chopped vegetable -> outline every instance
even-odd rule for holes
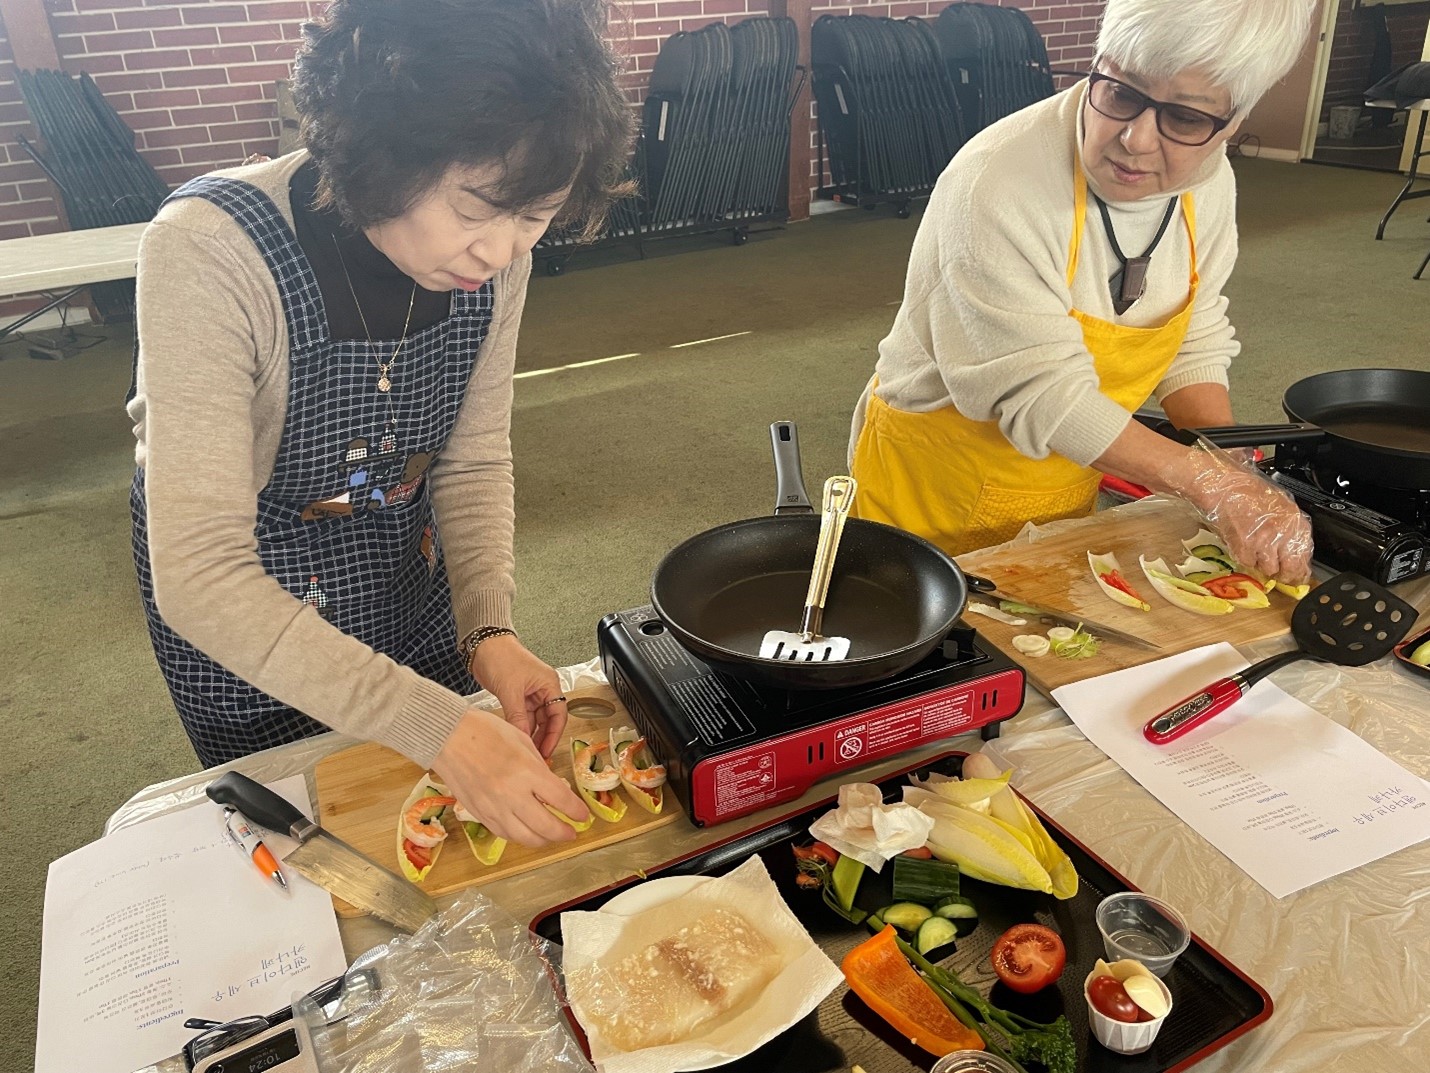
[[[1015,635],[1011,640],[1015,649],[1024,654],[1035,657],[1046,655],[1051,650],[1051,644],[1048,638],[1040,635],[1033,634]]]
[[[967,898],[955,895],[942,899],[934,908],[934,915],[952,921],[956,927],[957,935],[962,936],[969,934],[977,927],[978,913],[976,906]]]
[[[932,906],[948,896],[958,894],[960,876],[957,864],[932,859],[931,853],[928,859],[919,859],[901,855],[894,859],[892,890],[894,899],[899,902],[914,902]]]
[[[1150,606],[1123,576],[1120,564],[1115,554],[1111,553],[1099,554],[1088,551],[1089,565],[1101,590],[1117,603],[1144,611],[1150,611]]]
[[[856,859],[841,855],[833,867],[829,885],[836,902],[846,915],[851,911],[857,888],[865,870],[865,865]]]
[[[1212,616],[1231,613],[1235,608],[1230,602],[1215,596],[1202,586],[1171,574],[1164,560],[1160,558],[1151,560],[1142,557],[1140,561],[1143,571],[1159,595],[1180,608],[1199,614]]]
[[[1057,933],[1042,925],[1028,923],[1016,925],[1004,932],[994,944],[990,956],[991,963],[1000,980],[1011,989],[1023,994],[1034,993],[1055,982],[1066,964],[1066,948]]]
[[[1051,650],[1057,656],[1068,659],[1090,658],[1096,654],[1100,647],[1100,642],[1079,625],[1076,629],[1065,627],[1054,627],[1048,631]],[[1055,630],[1058,635],[1053,637]]]
[[[965,612],[985,616],[1009,625],[1018,626],[1026,625],[1026,619],[1011,615],[1000,609],[989,604],[976,601],[969,601],[964,608]]]
[[[916,949],[922,954],[927,954],[944,947],[954,944],[958,934],[954,921],[933,914],[919,926],[914,943]]]
[[[982,1050],[985,1044],[977,1033],[957,1019],[940,997],[911,966],[900,951],[894,929],[887,926],[878,934],[855,947],[843,959],[841,969],[849,986],[872,1010],[913,1043],[929,1053],[940,1056],[959,1049]]]
[[[914,933],[928,919],[935,914],[926,906],[910,902],[898,902],[881,909],[878,914],[881,919],[905,932]]]
[[[929,860],[933,858],[932,852],[925,846],[904,850],[899,856],[925,860]]]
[[[1038,608],[1018,601],[1005,599],[999,601],[999,608],[1003,611],[1015,615],[1032,615],[1036,616],[1042,613]]]
[[[1268,607],[1270,602],[1262,585],[1255,578],[1243,573],[1232,573],[1208,579],[1202,584],[1212,595],[1222,598],[1237,606],[1255,609]]]

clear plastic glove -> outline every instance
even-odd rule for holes
[[[1312,534],[1309,520],[1288,494],[1254,468],[1241,462],[1224,451],[1204,441],[1160,474],[1166,485],[1200,510],[1214,530],[1227,542],[1227,549],[1238,564],[1289,584],[1304,584],[1311,579]]]

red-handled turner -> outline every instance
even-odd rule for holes
[[[1147,740],[1159,746],[1171,742],[1229,708],[1260,680],[1283,667],[1306,658],[1348,666],[1363,666],[1388,654],[1406,635],[1418,616],[1414,607],[1379,585],[1352,571],[1338,574],[1311,590],[1298,604],[1291,618],[1291,632],[1299,648],[1262,660],[1239,673],[1217,681],[1150,720],[1142,730]]]

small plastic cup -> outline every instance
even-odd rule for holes
[[[1106,897],[1097,907],[1095,919],[1103,940],[1107,961],[1112,962],[1127,959],[1138,961],[1157,977],[1164,977],[1176,959],[1189,945],[1191,933],[1183,917],[1172,907],[1159,899],[1140,892],[1123,892]]]
[[[1151,1047],[1168,1015],[1172,1001],[1170,992],[1161,980],[1154,978],[1169,1004],[1168,1013],[1149,1021],[1125,1022],[1109,1018],[1096,1009],[1088,996],[1088,988],[1098,973],[1095,969],[1084,980],[1084,991],[1089,1023],[1098,1042],[1108,1049],[1120,1054],[1132,1055],[1142,1053]]]
[[[967,1050],[958,1050],[940,1057],[931,1068],[930,1073],[1016,1073],[1015,1067],[997,1056],[983,1051]]]

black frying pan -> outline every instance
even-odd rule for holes
[[[1245,425],[1195,430],[1222,448],[1329,441],[1331,460],[1346,477],[1357,477],[1383,487],[1414,490],[1430,488],[1430,370],[1377,368],[1328,371],[1297,381],[1283,394],[1283,410],[1297,425]]]
[[[757,653],[766,630],[797,628],[803,607],[820,524],[806,496],[799,464],[797,436],[792,422],[771,425],[778,485],[776,515],[730,523],[693,536],[669,552],[655,569],[651,589],[652,605],[678,642],[704,661],[735,676],[779,688],[812,689],[854,686],[891,677],[919,662],[946,638],[965,608],[968,582],[954,560],[933,544],[897,528],[859,519],[848,520],[838,550],[821,632],[851,639],[849,657],[833,662],[790,662],[760,658]]]

